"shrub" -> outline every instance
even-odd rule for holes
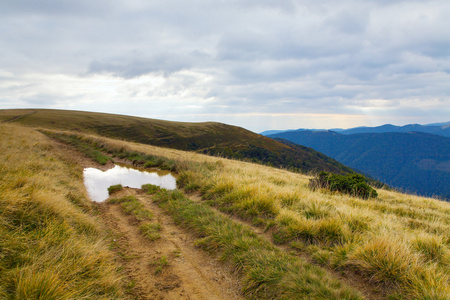
[[[358,174],[354,174],[342,175],[332,173],[324,172],[320,172],[317,178],[311,179],[309,183],[310,188],[314,190],[323,188],[332,191],[336,191],[341,192],[365,199],[378,197],[376,190],[369,186],[366,182],[366,178],[362,175]]]

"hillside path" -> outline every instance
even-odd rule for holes
[[[153,214],[153,222],[158,222],[162,225],[161,238],[155,241],[149,241],[139,231],[139,223],[134,217],[123,213],[119,204],[101,203],[99,207],[102,219],[114,238],[113,247],[118,256],[126,274],[132,286],[130,294],[139,299],[242,299],[240,295],[240,287],[236,276],[232,275],[231,271],[200,249],[194,246],[195,238],[187,231],[175,225],[172,219],[167,215],[155,204],[151,200],[150,196],[140,194],[137,190],[126,188],[122,193],[136,196]],[[165,258],[169,264],[162,267],[161,273],[157,270],[159,262]]]

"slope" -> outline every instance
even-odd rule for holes
[[[282,167],[304,172],[324,170],[339,173],[350,173],[351,169],[311,149],[293,145],[288,145],[238,127],[215,122],[195,123],[175,122],[119,115],[77,111],[37,109],[0,110],[0,122],[9,122],[34,127],[50,129],[74,131],[97,134],[108,137],[169,148],[194,151],[207,154],[224,156],[230,158],[245,159],[278,167]]]
[[[218,255],[221,261],[231,264],[242,277],[244,295],[252,299],[351,299],[358,298],[345,293],[344,286],[333,283],[326,274],[311,266],[319,265],[330,271],[333,278],[342,276],[369,288],[362,298],[377,299],[448,299],[449,290],[448,279],[450,258],[449,241],[449,203],[378,189],[379,198],[365,200],[338,193],[311,190],[307,188],[310,177],[264,166],[202,155],[196,153],[121,142],[103,138],[90,136],[85,139],[93,145],[101,145],[111,153],[118,151],[138,152],[148,155],[163,156],[176,162],[178,173],[177,183],[180,190],[172,192],[165,191],[155,194],[153,201],[173,216],[176,223],[197,233],[196,246]],[[258,227],[260,232],[266,231],[268,238],[264,240],[234,223],[236,218]],[[190,201],[181,191],[188,193],[198,200]],[[216,209],[224,213],[219,216]],[[273,243],[278,245],[276,250]]]
[[[299,144],[311,147],[351,167],[362,171],[394,187],[423,195],[450,198],[450,138],[430,134],[414,132],[410,133],[375,133],[344,135],[330,131],[313,132],[309,131],[295,131],[272,135],[271,137],[283,138]]]

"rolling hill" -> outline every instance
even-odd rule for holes
[[[112,138],[157,146],[190,151],[231,158],[248,160],[278,167],[287,168],[301,172],[322,171],[328,171],[338,173],[349,173],[354,171],[334,160],[310,148],[279,142],[239,127],[213,122],[195,123],[175,122],[121,115],[76,111],[40,109],[16,109],[12,110],[0,110],[0,122],[12,123],[46,129],[65,130],[96,134]]]
[[[427,196],[438,196],[450,199],[450,138],[426,133],[414,132],[403,133],[401,132],[369,133],[352,134],[346,135],[331,131],[302,131],[283,132],[270,137],[286,139],[298,144],[310,147],[331,157],[346,165],[359,170],[393,187]]]

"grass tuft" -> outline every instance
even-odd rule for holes
[[[141,225],[140,225],[139,229],[142,234],[148,239],[151,241],[154,241],[160,238],[161,237],[160,232],[162,229],[161,224],[159,223],[153,224],[155,223],[145,223]]]
[[[113,185],[109,187],[108,188],[108,194],[111,195],[112,195],[117,192],[123,190],[123,186],[120,184],[116,184],[118,185]]]
[[[109,199],[108,203],[120,203],[122,208],[123,212],[127,214],[132,215],[138,220],[141,221],[152,220],[153,216],[151,212],[145,208],[145,207],[135,196],[129,195],[131,196],[126,196],[119,198],[115,198]]]

